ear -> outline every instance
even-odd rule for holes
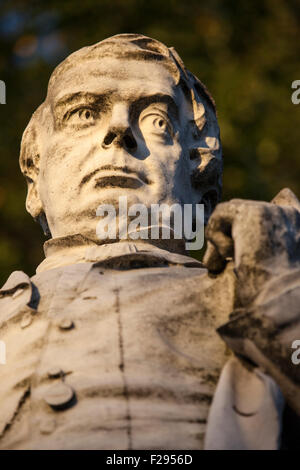
[[[198,198],[197,202],[205,204],[205,223],[221,198],[223,162],[222,157],[222,149],[220,139],[220,135],[214,103],[201,83],[189,72],[190,83],[193,111],[193,119],[190,123],[188,135],[189,135],[190,163],[190,172],[192,185],[196,192]]]
[[[49,236],[49,230],[41,199],[39,193],[39,183],[38,178],[40,166],[40,151],[38,139],[37,122],[37,117],[39,112],[39,108],[33,115],[28,125],[23,134],[22,138],[20,156],[20,164],[21,170],[25,177],[27,182],[28,189],[26,201],[26,208],[33,218],[41,224],[45,234]]]
[[[26,200],[26,208],[33,218],[37,219],[43,211],[41,200],[40,200],[36,181],[27,179],[28,187],[28,188]]]
[[[21,170],[26,179],[28,187],[28,190],[26,202],[26,210],[36,219],[43,210],[41,201],[39,196],[38,185],[39,166],[40,154],[38,146],[36,126],[35,125],[35,114],[34,114],[23,134],[22,138],[20,156],[20,164]]]

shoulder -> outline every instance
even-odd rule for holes
[[[3,286],[0,290],[0,325],[7,321],[19,313],[22,314],[28,311],[36,310],[38,302],[38,293],[37,289],[31,281],[30,277],[22,271],[14,271],[9,277]]]

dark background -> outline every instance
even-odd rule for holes
[[[282,188],[288,186],[300,197],[300,156],[299,143],[300,107],[291,103],[291,82],[300,78],[300,2],[296,0],[212,0],[208,1],[184,0],[131,0],[29,1],[0,2],[0,79],[5,81],[7,89],[7,104],[0,107],[0,135],[1,143],[0,176],[0,285],[13,270],[21,269],[32,275],[43,256],[42,245],[44,238],[40,228],[25,211],[26,184],[19,170],[18,159],[21,136],[33,112],[45,98],[47,83],[53,68],[71,52],[115,34],[127,32],[137,32],[150,36],[176,48],[188,68],[206,84],[216,101],[223,145],[225,166],[223,200],[235,197],[264,200],[270,200]]]

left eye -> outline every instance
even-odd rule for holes
[[[163,131],[167,129],[167,123],[164,119],[160,117],[157,117],[153,119],[153,126],[157,129]]]
[[[141,125],[144,131],[154,132],[163,134],[167,131],[169,130],[169,125],[167,120],[160,115],[154,114],[149,114],[141,118]]]

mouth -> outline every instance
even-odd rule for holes
[[[136,189],[146,185],[150,184],[150,182],[146,176],[141,172],[137,172],[127,167],[114,167],[110,165],[107,165],[100,168],[85,176],[80,183],[80,187],[92,179],[94,183],[94,188],[127,188]],[[98,176],[95,179],[94,176]]]
[[[139,177],[134,175],[135,174],[130,175],[120,172],[115,172],[113,173],[108,173],[104,174],[95,180],[95,188],[111,188],[115,187],[124,188],[129,188],[136,189],[140,187],[146,185]]]

